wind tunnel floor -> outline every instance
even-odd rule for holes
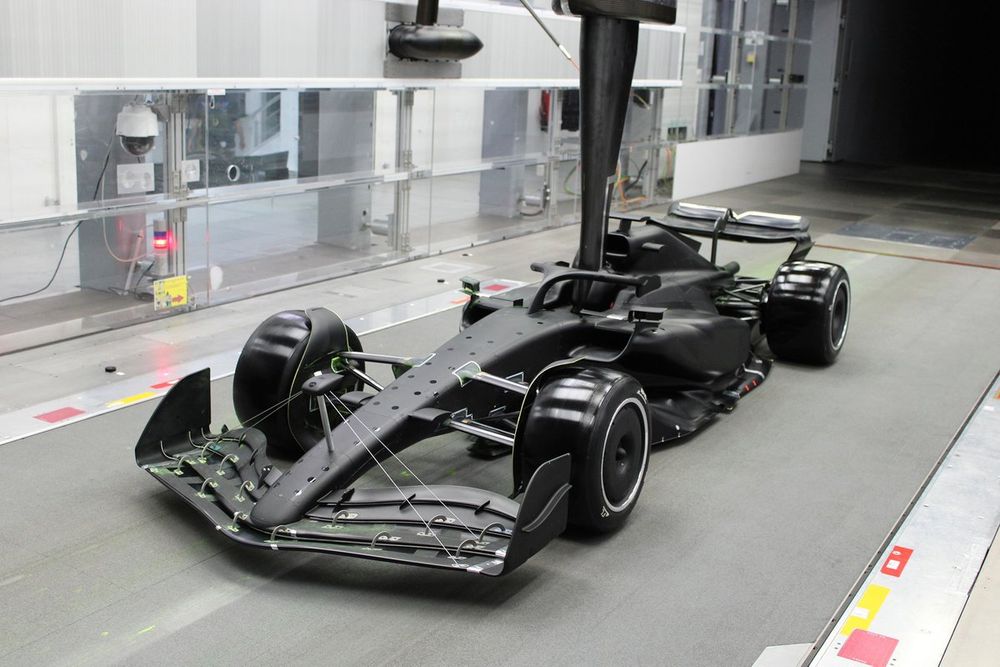
[[[156,403],[148,402],[0,446],[3,538],[0,542],[0,664],[233,664],[246,661],[406,663],[563,664],[623,662],[683,665],[750,665],[766,646],[813,641],[818,635],[1000,366],[999,271],[869,252],[818,247],[810,257],[846,265],[852,280],[854,300],[848,344],[836,365],[822,370],[777,362],[766,383],[706,431],[677,445],[655,450],[638,507],[623,531],[600,539],[570,533],[555,541],[509,577],[492,579],[331,557],[240,550],[212,531],[180,501],[135,467],[131,447]],[[464,435],[431,440],[404,452],[404,459],[424,481],[465,484],[506,492],[510,459],[486,461],[466,457]],[[431,350],[458,325],[457,309],[363,336],[366,351],[414,354]],[[726,244],[719,255],[756,270],[777,262],[780,250]],[[231,378],[213,382],[214,424],[232,423]],[[527,260],[543,237],[568,233],[556,230],[507,242],[522,245]]]

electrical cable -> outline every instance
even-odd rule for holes
[[[155,262],[151,261],[147,267],[143,271],[135,281],[133,287],[129,291],[135,298],[140,299],[143,297],[139,294],[138,289],[142,281],[149,273],[151,269],[155,266]]]
[[[38,294],[49,288],[53,283],[62,265],[69,242],[79,229],[83,221],[79,220],[75,225],[65,240],[58,260],[55,268],[49,279],[43,287],[26,293],[11,296],[0,299],[1,303]],[[113,136],[110,142],[109,140],[108,148],[92,197],[95,201],[103,183],[109,162],[114,140]],[[105,244],[107,245],[106,233],[105,235]],[[114,258],[122,261],[119,257]],[[111,253],[113,257],[115,253]],[[110,253],[110,247],[108,249]]]
[[[106,229],[106,218],[101,220],[104,243],[106,248],[110,256],[119,262],[127,264],[132,263],[146,256],[147,254],[145,247],[142,248],[139,254],[131,258],[123,258],[118,256],[111,248],[108,239]]]
[[[568,50],[551,31],[545,24],[533,8],[528,0],[520,0],[521,3],[562,54],[577,71],[581,69]]]
[[[563,188],[565,193],[572,196],[579,196],[579,193],[572,190],[569,186],[569,182],[577,170],[577,165],[575,164],[563,180]]]
[[[628,192],[641,184],[643,174],[648,163],[648,159],[641,164],[635,176],[624,175],[624,191],[627,195]],[[634,164],[636,162],[630,158],[630,163]]]
[[[56,267],[48,281],[44,286],[36,290],[26,293],[7,297],[0,299],[0,303],[37,294],[47,289],[52,285],[61,266],[64,259],[69,242],[73,236],[78,230],[83,221],[78,221],[66,238],[61,251]]]
[[[107,219],[103,217],[101,221],[104,244],[110,256],[118,262],[128,264],[136,261],[146,255],[145,249],[142,250],[142,254],[131,258],[123,258],[118,256],[111,248],[108,240],[106,226]],[[102,187],[109,162],[110,157],[114,144],[114,137],[109,143],[103,165],[91,200],[97,201],[98,192],[101,192],[101,201],[104,200]],[[136,159],[141,162],[141,159]]]
[[[98,194],[101,190],[109,162],[114,142],[113,136],[108,145],[108,149],[105,156],[100,174],[91,198],[92,201],[96,201]]]

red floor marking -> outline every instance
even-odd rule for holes
[[[898,643],[897,639],[860,629],[855,629],[848,638],[838,653],[838,656],[873,667],[886,667]]]
[[[904,547],[894,546],[881,568],[881,573],[891,576],[900,577],[914,550]]]
[[[997,400],[1000,400],[1000,391],[998,391],[996,395],[993,397]]]
[[[56,423],[84,413],[85,411],[70,407],[59,408],[59,409],[33,416],[34,418],[49,423]]]
[[[483,289],[495,292],[500,291],[506,289],[506,285],[496,283],[485,286]]]
[[[169,380],[171,381],[161,382],[150,386],[153,389],[165,389],[170,387],[176,384],[177,380]]]
[[[817,243],[814,247],[869,254],[928,262],[961,266],[994,270],[1000,270],[1000,266],[996,266],[966,262],[955,260],[946,260],[914,256],[905,254],[875,251],[848,247]]]

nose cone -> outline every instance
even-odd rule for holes
[[[425,61],[453,61],[466,59],[478,53],[483,45],[480,39],[469,31],[461,28],[435,25],[413,25],[401,24],[392,29],[389,36],[389,49],[392,54],[400,58]]]

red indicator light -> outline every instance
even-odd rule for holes
[[[174,238],[172,233],[168,231],[154,231],[154,236],[152,244],[154,250],[172,250],[175,246]]]

